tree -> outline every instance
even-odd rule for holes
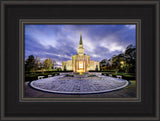
[[[120,62],[122,58],[121,56],[123,55],[120,54],[116,56],[115,54],[112,58],[113,62],[113,66],[112,64],[113,69],[115,69],[115,73],[119,73],[118,72],[120,69]]]
[[[53,68],[54,70],[57,64],[55,60],[52,60],[53,64]]]
[[[106,71],[106,70],[111,68],[112,64],[112,60],[111,59],[107,60],[108,59],[103,59],[100,63],[100,70],[102,71]]]
[[[33,55],[30,55],[26,61],[25,62],[25,71],[30,72],[34,72],[35,71],[36,63],[35,65],[35,60]]]
[[[136,65],[136,48],[132,45],[128,45],[125,51],[125,52],[118,55],[113,56],[112,58],[113,62],[112,67],[113,68],[116,70],[116,74],[118,71],[124,71],[126,73],[130,73],[128,72],[135,73]]]
[[[110,69],[114,69],[116,74],[118,71],[119,73],[119,71],[127,73],[135,73],[136,71],[136,47],[131,44],[132,45],[127,46],[127,48],[126,48],[124,53],[120,53],[119,55],[113,55],[112,58],[108,59],[110,60],[103,59],[100,63],[100,69],[104,71],[105,70]]]
[[[107,61],[108,60],[104,59],[100,62],[100,69],[101,71],[105,71],[107,68]]]
[[[95,71],[98,71],[98,65],[96,65]]]
[[[51,71],[53,66],[53,62],[52,59],[49,58],[45,60],[43,66],[44,64],[44,69],[48,70],[46,71]]]
[[[68,70],[66,69],[66,65],[64,65],[64,71]]]
[[[61,68],[57,68],[57,71],[62,71],[62,69]]]
[[[40,58],[37,56],[36,55],[35,62],[35,68],[36,70],[41,69],[41,65]]]
[[[126,71],[129,72],[135,73],[136,69],[136,49],[133,45],[129,45],[126,49],[125,51],[126,65]]]

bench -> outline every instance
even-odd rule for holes
[[[122,76],[120,75],[116,75],[117,78],[122,79]]]
[[[52,77],[52,75],[48,75],[48,77]]]
[[[41,79],[45,78],[43,77],[45,76],[38,76],[38,80]]]
[[[110,77],[112,77],[112,74],[109,74]]]

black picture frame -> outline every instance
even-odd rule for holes
[[[159,1],[130,1],[126,0],[122,1],[57,1],[15,1],[5,0],[1,2],[1,120],[75,120],[122,120],[159,120]],[[71,101],[65,102],[61,101],[49,102],[36,102],[38,101],[23,102],[19,101],[19,74],[20,64],[20,60],[19,31],[19,20],[22,19],[140,19],[141,21],[141,81],[141,101],[137,102],[97,102],[99,101],[89,102],[90,101],[84,102],[79,101],[77,102]]]

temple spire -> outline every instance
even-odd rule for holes
[[[78,53],[80,55],[84,55],[84,50],[82,40],[82,33],[80,33],[80,40],[79,44]]]
[[[80,43],[78,44],[82,45],[83,44],[82,41],[82,33],[80,33]]]

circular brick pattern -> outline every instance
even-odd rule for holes
[[[99,93],[108,92],[124,88],[125,87],[128,85],[128,81],[126,80],[110,77],[106,76],[90,77],[83,78],[69,77],[57,76],[53,76],[55,77],[51,77],[38,80],[34,81],[31,82],[30,85],[32,87],[39,90],[49,92],[64,94],[92,94]]]

